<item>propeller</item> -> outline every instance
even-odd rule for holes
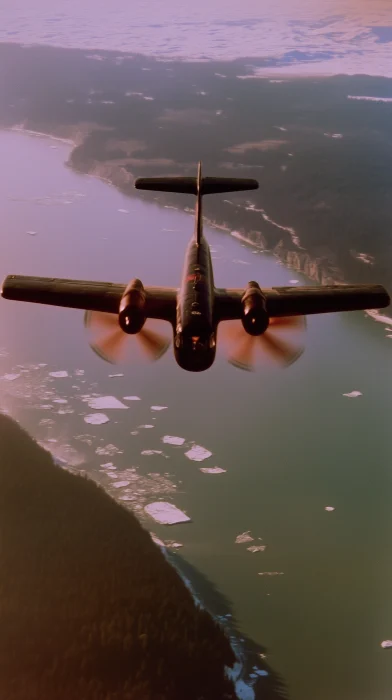
[[[117,314],[93,311],[85,311],[84,324],[89,337],[89,343],[94,352],[103,359],[112,364],[129,363],[142,360],[154,361],[159,359],[169,348],[171,341],[171,337],[158,331],[164,323],[166,331],[167,324],[163,321],[152,319],[148,319],[140,331],[134,334],[125,333],[120,327]]]
[[[255,371],[267,356],[271,358],[281,365],[288,366],[297,360],[302,354],[304,350],[303,345],[298,343],[298,337],[306,328],[306,316],[294,316],[290,317],[270,317],[269,328],[259,336],[252,336],[245,331],[241,321],[225,321],[220,323],[219,328],[220,339],[231,349],[228,360],[232,365],[247,371]],[[296,342],[290,343],[284,336],[288,331],[297,333]]]

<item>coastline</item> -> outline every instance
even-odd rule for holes
[[[260,251],[274,256],[286,267],[320,285],[335,285],[351,283],[338,268],[331,268],[330,264],[325,264],[322,258],[313,257],[304,247],[290,247],[283,237],[272,249],[267,243],[261,231],[234,230],[225,221],[221,222],[205,217],[204,221],[208,226],[225,232]],[[135,176],[120,165],[93,161],[90,167],[84,168],[76,167],[72,159],[75,150],[82,146],[88,135],[95,130],[101,130],[106,128],[93,123],[82,123],[69,128],[60,127],[57,133],[47,133],[25,128],[21,125],[14,125],[10,127],[1,127],[3,130],[39,138],[45,138],[62,143],[71,147],[68,158],[63,164],[79,174],[99,179],[110,186],[114,186],[125,195],[130,198],[134,197],[143,198],[136,190],[131,193],[128,188],[135,181]],[[372,309],[365,312],[366,316],[378,323],[392,324],[392,317],[380,313],[380,309]],[[161,194],[154,198],[154,203],[163,207],[169,207],[171,199]],[[174,209],[187,213],[193,213],[192,209],[187,206],[183,207],[173,206]],[[287,230],[288,239],[293,242],[292,234]],[[66,136],[60,135],[66,133]]]

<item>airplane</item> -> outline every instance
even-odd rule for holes
[[[130,340],[137,338],[148,359],[155,360],[162,356],[173,340],[175,360],[182,369],[192,372],[200,372],[208,369],[214,364],[218,338],[226,339],[232,351],[227,358],[233,365],[244,370],[254,370],[257,366],[257,354],[261,350],[287,366],[299,358],[303,351],[302,347],[295,347],[284,339],[284,331],[299,332],[305,328],[305,315],[314,314],[384,308],[390,304],[390,296],[382,285],[340,285],[264,288],[256,281],[249,281],[246,287],[241,289],[221,289],[214,286],[213,268],[209,246],[203,232],[202,203],[204,195],[251,190],[259,188],[258,180],[239,178],[203,177],[200,161],[196,177],[179,177],[137,178],[134,184],[136,189],[192,194],[196,199],[194,232],[186,251],[180,288],[147,287],[136,277],[127,284],[15,275],[8,275],[3,282],[1,293],[2,298],[85,310],[85,325],[91,337],[90,346],[101,358],[113,363],[132,360],[133,350]],[[170,335],[166,337],[150,328],[155,319],[172,325]]]

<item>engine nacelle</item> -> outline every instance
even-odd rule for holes
[[[145,310],[146,296],[142,282],[138,279],[133,279],[128,285],[121,299],[119,310],[119,325],[124,332],[130,334],[135,334],[141,331],[146,320]]]
[[[250,281],[243,297],[242,298],[242,315],[241,319],[244,328],[247,333],[253,336],[257,336],[260,335],[266,331],[269,325],[269,317],[266,308],[266,300],[257,282]]]

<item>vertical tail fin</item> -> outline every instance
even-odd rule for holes
[[[196,184],[197,199],[196,206],[196,211],[195,232],[196,242],[198,246],[200,245],[203,231],[202,222],[202,183],[203,185],[202,176],[202,168],[201,161],[199,161],[198,166],[198,170]]]

